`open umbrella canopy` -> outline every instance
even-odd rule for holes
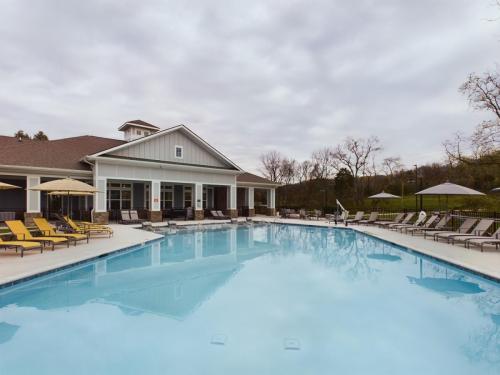
[[[482,196],[486,194],[457,184],[446,182],[445,183],[428,188],[423,190],[416,193],[416,195],[459,195],[463,196],[470,195],[478,195]]]
[[[63,192],[67,195],[71,192],[79,192],[94,193],[98,191],[95,187],[80,181],[69,178],[65,178],[63,179],[55,180],[47,182],[32,187],[28,190],[43,191],[52,191]]]
[[[368,197],[368,199],[398,199],[402,197],[395,195],[382,191],[382,192]]]
[[[86,192],[70,191],[52,191],[47,194],[50,196],[92,196],[95,194],[91,192]]]
[[[499,187],[492,189],[491,192],[496,193],[500,193],[500,187]]]
[[[0,183],[0,190],[4,190],[20,188],[20,187],[13,185],[1,182]]]

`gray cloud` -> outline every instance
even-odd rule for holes
[[[213,1],[144,1],[56,1],[0,0],[3,18],[0,28],[0,134],[10,134],[19,128],[32,132],[42,128],[53,138],[86,134],[119,137],[116,128],[126,120],[140,118],[163,127],[184,123],[245,168],[256,170],[260,153],[274,148],[298,159],[307,158],[314,149],[339,142],[347,136],[379,135],[387,155],[401,155],[407,163],[432,161],[442,157],[441,142],[457,130],[468,132],[486,115],[471,111],[457,89],[468,73],[490,68],[499,60],[498,23],[486,22],[499,11],[487,0],[474,1],[456,0],[405,2],[395,0],[347,2],[343,1]]]

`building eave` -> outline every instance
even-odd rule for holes
[[[4,171],[9,172],[16,175],[35,174],[41,175],[46,177],[59,176],[81,176],[85,177],[94,175],[92,170],[86,170],[64,169],[59,168],[39,167],[28,166],[18,165],[0,165],[0,171]]]

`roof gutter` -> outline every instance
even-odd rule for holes
[[[21,174],[22,171],[26,171],[30,174],[43,174],[44,176],[51,177],[47,175],[53,174],[68,176],[72,175],[75,176],[92,176],[94,172],[90,171],[69,169],[54,168],[42,167],[37,167],[17,165],[0,165],[0,170],[6,170],[11,171],[17,174]]]

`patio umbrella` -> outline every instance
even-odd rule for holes
[[[16,189],[21,187],[1,182],[0,183],[0,190]]]
[[[84,193],[88,193],[93,194],[99,191],[93,186],[80,181],[69,178],[65,178],[63,179],[55,180],[39,184],[30,188],[29,190],[39,191],[54,192],[60,193],[57,195],[64,195],[68,197],[68,203],[67,212],[68,216],[70,215],[69,204],[69,196]]]
[[[440,196],[442,195],[446,196],[446,210],[448,205],[448,196],[484,196],[485,194],[470,188],[449,182],[446,182],[441,184],[431,187],[415,193],[415,195],[435,195]]]
[[[368,197],[368,199],[398,199],[402,197],[395,195],[382,191],[382,192]]]
[[[492,189],[491,192],[496,193],[500,193],[500,187],[499,187]]]

